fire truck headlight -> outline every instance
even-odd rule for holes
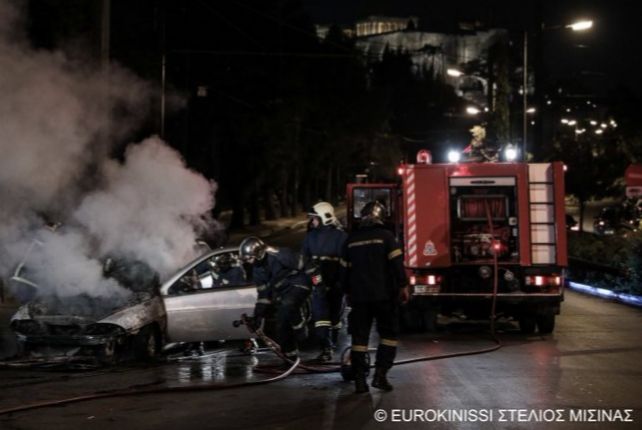
[[[451,150],[448,154],[448,158],[449,162],[454,163],[456,163],[460,161],[461,155],[458,151]]]
[[[515,161],[517,158],[518,153],[516,148],[512,146],[509,146],[505,149],[504,154],[506,161]]]

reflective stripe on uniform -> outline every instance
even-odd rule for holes
[[[366,345],[352,345],[351,349],[355,352],[368,352],[368,346]]]
[[[296,288],[300,288],[306,290],[310,291],[310,287],[305,285],[301,285],[295,284],[292,286]]]
[[[328,261],[339,261],[339,257],[335,256],[313,256],[312,258],[313,260]]]
[[[342,259],[339,260],[341,266],[345,267],[348,268],[346,267],[351,267],[351,263],[346,261]]]
[[[331,327],[331,321],[327,320],[320,320],[316,322],[315,322],[314,326],[317,327]]]
[[[281,287],[288,279],[289,277],[294,275],[298,273],[298,271],[296,270],[292,270],[291,272],[278,282],[274,285],[277,289]]]
[[[337,324],[332,325],[332,328],[335,329],[341,329],[342,327],[342,322],[338,322]]]
[[[369,245],[374,244],[384,244],[384,240],[380,239],[370,239],[372,240],[368,240],[353,242],[348,244],[348,248],[352,248],[353,247]]]
[[[389,339],[381,338],[380,340],[380,344],[392,347],[396,347],[398,345],[398,341]]]
[[[401,249],[396,249],[392,251],[388,254],[388,259],[392,259],[398,256],[402,255],[402,253]]]
[[[259,304],[270,304],[273,302],[269,299],[261,298],[263,299],[258,299],[256,303]]]
[[[268,286],[266,284],[262,284],[264,285],[257,286],[257,291],[264,291],[268,289]]]

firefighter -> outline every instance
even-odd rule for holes
[[[354,372],[356,393],[363,393],[369,391],[366,379],[369,334],[373,320],[376,320],[380,340],[376,356],[376,367],[371,386],[388,391],[394,389],[387,379],[387,372],[392,367],[396,353],[397,339],[399,328],[399,302],[407,302],[409,295],[408,286],[402,260],[402,252],[392,233],[383,226],[385,208],[380,202],[368,202],[361,211],[361,221],[359,229],[349,234],[342,251],[341,264],[342,268],[341,281],[348,303],[352,308],[349,317],[349,330],[352,336],[351,362]]]
[[[242,267],[238,265],[231,253],[224,253],[214,258],[212,265],[213,270],[212,273],[214,287],[222,287],[232,285],[240,285],[246,282],[246,274]]]
[[[320,282],[320,278],[313,267],[306,268],[303,258],[285,248],[275,248],[267,246],[262,240],[256,237],[248,237],[240,243],[239,254],[242,261],[252,266],[252,278],[257,287],[258,296],[253,315],[254,325],[260,327],[270,306],[274,306],[276,318],[276,334],[277,340],[287,358],[294,360],[298,357],[297,341],[301,341],[307,337],[307,323],[308,317],[305,311],[305,304],[310,295],[312,279],[316,282]]]
[[[340,227],[340,224],[335,215],[333,206],[326,202],[319,202],[312,207],[308,214],[309,219],[308,230],[303,243],[301,253],[303,257],[311,261],[319,267],[323,282],[315,286],[312,295],[312,315],[316,334],[320,341],[321,352],[316,361],[327,362],[332,360],[333,345],[336,344],[340,327],[343,294],[338,284],[340,254],[347,235]]]
[[[487,137],[487,131],[485,125],[476,125],[469,130],[472,136],[470,144],[465,148],[463,152],[466,156],[465,162],[498,162],[498,149],[489,143]]]

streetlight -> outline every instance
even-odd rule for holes
[[[469,106],[466,108],[466,112],[470,115],[477,115],[482,111],[478,108],[473,106]]]
[[[592,28],[593,24],[593,20],[581,20],[574,23],[567,25],[566,28],[570,28],[574,31],[584,31]]]
[[[464,75],[465,74],[461,71],[457,69],[452,68],[448,68],[447,71],[447,75],[453,77],[460,77]]]
[[[528,123],[527,114],[528,116],[528,107],[527,102],[528,97],[527,93],[528,85],[528,30],[525,29],[523,39],[523,93],[522,91],[523,99],[523,131],[522,154],[525,159],[527,156],[527,145]],[[542,22],[541,30],[564,28],[568,28],[574,31],[585,31],[591,29],[593,25],[593,20],[579,20],[575,22],[562,27],[563,26],[552,26],[546,27]]]

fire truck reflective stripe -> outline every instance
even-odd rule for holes
[[[272,303],[273,302],[269,299],[258,299],[256,303],[259,304],[268,304],[268,305]]]
[[[316,327],[314,328],[321,327],[331,327],[331,321],[320,320],[316,322],[315,322],[314,326]]]
[[[368,352],[368,346],[366,345],[352,345],[352,351],[357,352]]]
[[[417,223],[416,204],[415,175],[414,168],[409,167],[406,172],[406,208],[408,216],[407,246],[408,265],[413,266],[417,264]]]
[[[348,248],[352,248],[353,247],[370,245],[375,244],[384,244],[384,241],[381,239],[371,239],[373,240],[369,240],[354,242],[348,244]]]
[[[400,249],[396,249],[394,250],[388,254],[388,259],[392,259],[401,255],[402,255],[402,251]]]
[[[381,338],[380,343],[380,344],[392,347],[396,347],[398,345],[398,341],[389,339]]]

